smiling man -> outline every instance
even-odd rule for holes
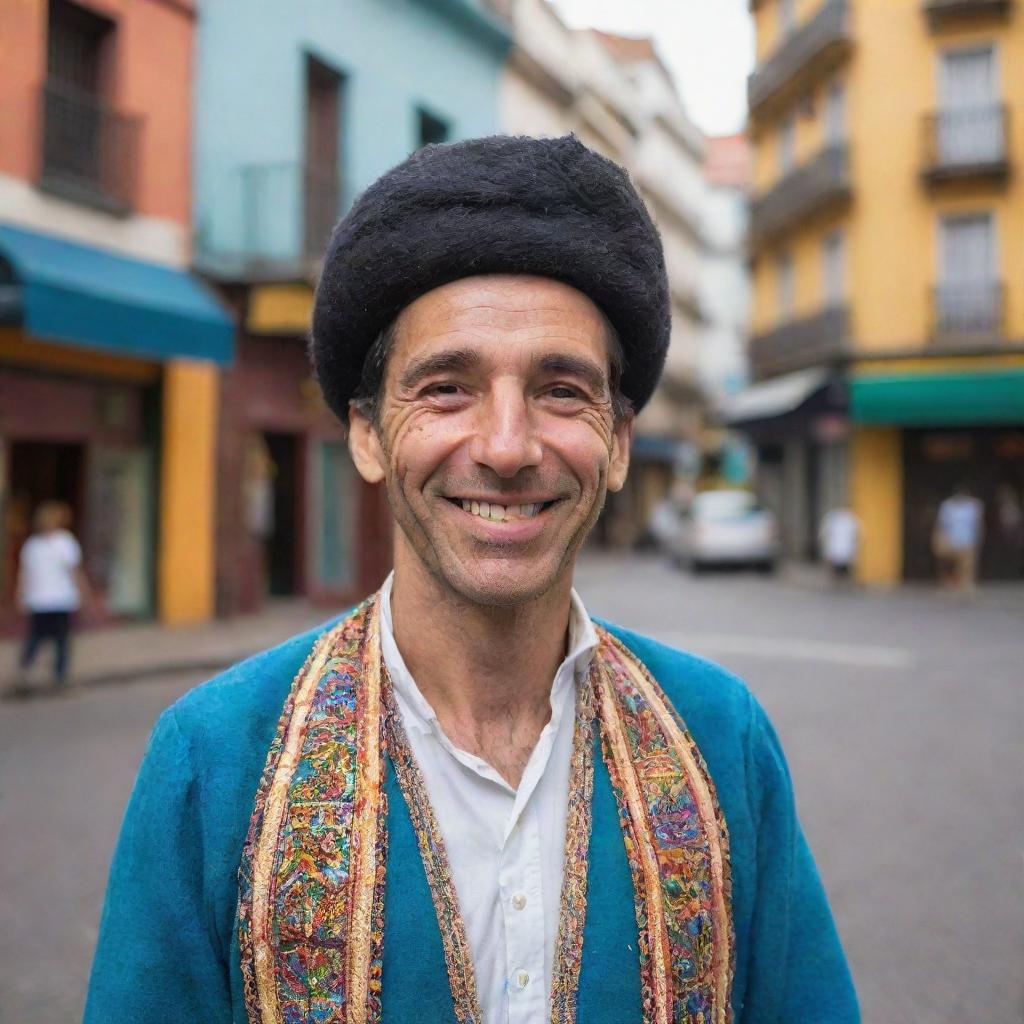
[[[824,1024],[859,1020],[852,984],[817,873],[799,827],[784,758],[765,715],[740,681],[702,660],[590,618],[572,586],[574,561],[606,498],[626,480],[633,419],[656,385],[669,339],[669,300],[660,240],[624,171],[569,138],[493,138],[422,149],[370,187],[334,232],[317,295],[311,348],[326,400],[348,425],[351,456],[364,480],[384,483],[395,520],[394,571],[378,593],[331,625],[247,661],[183,698],[161,716],[142,765],[113,864],[86,1013],[87,1022],[258,1024],[414,1022],[604,1024]]]

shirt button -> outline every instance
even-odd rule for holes
[[[530,978],[528,972],[521,970],[516,973],[516,982],[519,988],[523,989],[528,985]]]
[[[525,895],[517,892],[512,899],[512,904],[515,909],[520,911],[524,909],[527,903],[527,899]]]

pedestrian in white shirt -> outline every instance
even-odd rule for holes
[[[82,555],[79,544],[68,528],[70,521],[70,510],[66,504],[48,500],[37,508],[34,518],[34,532],[21,548],[19,564],[18,593],[19,608],[28,616],[28,629],[20,661],[23,676],[29,671],[43,642],[50,639],[55,646],[54,685],[58,689],[66,685],[69,655],[72,614],[79,609],[86,585],[81,567]]]
[[[841,507],[830,510],[823,518],[819,532],[819,537],[823,555],[830,568],[835,579],[840,580],[848,579],[856,562],[859,543],[860,523],[852,509]]]
[[[984,505],[980,500],[972,496],[966,486],[960,486],[938,508],[934,543],[940,563],[940,580],[955,590],[966,593],[973,593],[976,583],[978,555],[982,543],[984,528]]]

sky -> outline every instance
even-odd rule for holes
[[[624,35],[647,35],[653,38],[660,55],[673,74],[689,116],[708,135],[730,134],[742,130],[746,117],[746,79],[753,65],[753,28],[747,0],[553,0],[555,7],[569,25],[575,28],[593,27]]]

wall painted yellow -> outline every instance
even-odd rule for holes
[[[1024,340],[1024,7],[1015,3],[1009,21],[993,20],[931,33],[919,0],[849,0],[854,46],[848,62],[831,77],[816,84],[797,119],[797,162],[812,158],[824,144],[825,95],[831,81],[841,76],[846,88],[846,120],[855,193],[846,223],[848,284],[853,336],[866,352],[925,346],[932,326],[932,292],[939,275],[939,218],[946,213],[993,210],[1006,295],[1006,334],[1012,341]],[[944,49],[995,41],[1002,102],[1009,106],[1010,179],[1005,190],[986,183],[947,184],[940,189],[928,189],[921,180],[924,146],[924,117],[938,106],[939,53]],[[758,334],[777,322],[774,254],[783,248],[793,250],[796,269],[796,305],[803,313],[813,309],[816,296],[820,296],[820,222],[801,225],[790,239],[758,255],[754,269],[753,330]],[[754,136],[754,186],[759,194],[778,181],[778,116],[758,126]],[[775,31],[778,0],[766,0],[755,13],[758,30]],[[806,18],[821,4],[808,0],[798,11]]]
[[[858,243],[851,253],[857,342],[866,351],[925,344],[932,320],[931,292],[937,280],[939,264],[938,225],[942,212],[993,209],[1002,250],[1001,276],[1007,286],[1007,332],[1010,337],[1024,337],[1024,25],[1024,11],[1015,3],[1009,22],[993,19],[971,27],[930,33],[918,0],[854,0],[855,49],[850,69],[851,97],[849,116],[856,204],[859,210]],[[943,48],[995,41],[1000,78],[1000,100],[1010,106],[1011,118],[1009,130],[1011,177],[1005,191],[986,183],[947,184],[940,190],[926,188],[920,180],[924,151],[924,118],[939,105],[939,54]]]
[[[847,215],[843,210],[826,216],[819,217],[795,234],[767,248],[758,256],[754,276],[754,311],[753,330],[756,335],[771,330],[780,324],[781,318],[778,257],[787,251],[794,261],[794,288],[792,318],[797,319],[815,315],[823,309],[825,292],[823,251],[825,238],[840,229],[849,236],[851,226]]]
[[[903,523],[903,472],[901,431],[891,428],[863,428],[855,430],[850,441],[849,467],[850,504],[861,524],[861,540],[857,571],[858,580],[869,585],[887,586],[899,583],[902,573]]]
[[[219,372],[215,364],[177,359],[166,364],[164,371],[160,507],[157,596],[158,614],[162,623],[175,624],[206,620],[213,615],[215,598],[214,561],[216,474],[216,435],[219,398]]]
[[[268,284],[254,287],[250,290],[246,326],[251,334],[307,334],[311,321],[313,298],[312,288],[303,284]]]

